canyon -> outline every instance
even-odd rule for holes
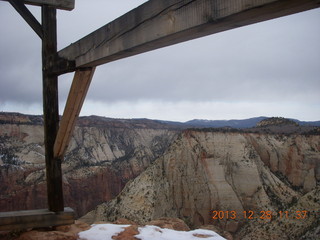
[[[73,208],[81,219],[89,224],[99,221],[113,222],[120,218],[124,218],[142,225],[162,217],[182,219],[191,228],[213,228],[229,239],[269,239],[270,235],[275,239],[316,239],[320,232],[320,132],[319,127],[304,126],[286,121],[284,125],[277,119],[277,124],[272,124],[275,119],[263,120],[260,127],[244,129],[222,128],[195,128],[189,129],[173,124],[145,119],[112,119],[93,116],[80,118],[63,163],[65,205]],[[0,207],[2,211],[9,211],[23,209],[46,208],[46,192],[42,124],[40,116],[31,116],[16,114],[0,114],[0,182]]]
[[[127,182],[137,176],[165,151],[176,134],[176,130],[164,127],[160,124],[154,124],[147,121],[118,121],[96,117],[84,118],[79,120],[62,165],[63,173],[63,184],[65,205],[73,208],[78,216],[82,216],[98,204],[112,199],[121,191]],[[0,127],[0,179],[1,183],[0,190],[0,211],[8,211],[47,208],[46,184],[45,179],[45,167],[42,123],[40,117],[8,114],[7,116],[2,116]]]
[[[217,132],[210,130],[185,130],[174,141],[164,155],[159,158],[146,170],[126,186],[116,199],[100,205],[93,211],[82,218],[86,221],[112,221],[119,217],[135,220],[143,224],[148,221],[161,217],[176,217],[185,221],[188,225],[196,228],[206,225],[214,225],[243,239],[264,239],[261,234],[254,237],[250,234],[256,233],[255,229],[244,231],[250,226],[261,224],[259,229],[263,229],[267,240],[271,236],[277,236],[273,239],[290,239],[294,232],[298,238],[310,231],[319,231],[320,190],[319,186],[320,178],[320,135],[281,135],[235,132]],[[279,211],[290,212],[291,217],[299,211],[308,211],[308,217],[293,220],[279,215]],[[275,227],[280,220],[280,226],[286,226],[285,230]],[[253,217],[244,216],[243,212],[252,213]],[[269,232],[265,229],[267,225],[274,226],[268,228]],[[273,214],[268,218],[268,212]],[[300,227],[298,232],[296,223]],[[218,216],[217,212],[223,213]]]

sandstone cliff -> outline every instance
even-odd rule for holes
[[[80,118],[63,163],[65,205],[74,208],[79,216],[83,215],[100,203],[106,202],[85,216],[86,221],[108,220],[113,221],[121,217],[143,224],[151,220],[163,217],[179,217],[193,227],[204,225],[210,229],[213,223],[219,229],[233,233],[236,239],[267,239],[270,235],[277,239],[289,239],[292,232],[296,238],[311,239],[319,233],[319,223],[320,143],[320,128],[302,127],[298,125],[264,126],[257,128],[242,130],[229,129],[177,130],[175,125],[169,125],[162,122],[144,119],[122,120],[93,116]],[[18,114],[0,114],[0,211],[27,209],[46,208],[46,193],[42,120],[41,116],[29,116]],[[294,214],[302,214],[307,211],[305,218],[295,219]],[[267,211],[272,211],[272,219],[270,219]]]
[[[65,205],[73,208],[79,216],[83,215],[100,203],[111,200],[120,192],[128,181],[134,178],[144,170],[158,157],[165,151],[176,134],[175,130],[160,124],[143,120],[138,121],[103,119],[96,117],[80,118],[62,166],[63,170],[64,197]],[[2,114],[0,128],[0,211],[9,211],[25,209],[47,208],[46,192],[43,138],[43,131],[41,117],[28,116],[19,114]]]
[[[128,184],[116,198],[99,206],[82,218],[87,221],[112,220],[122,217],[143,223],[159,217],[177,217],[182,219],[192,226],[212,224],[242,237],[255,231],[251,230],[243,231],[244,235],[241,235],[241,230],[255,222],[266,227],[270,221],[267,211],[272,211],[273,219],[280,221],[279,211],[308,211],[308,217],[301,220],[291,221],[287,228],[288,232],[298,224],[300,229],[296,234],[301,236],[318,224],[319,217],[320,147],[320,135],[288,135],[228,132],[226,133],[210,131],[186,130],[173,142],[164,155],[155,161],[153,165]],[[224,216],[220,215],[213,219],[213,211],[224,211]],[[253,220],[248,215],[244,217],[244,212],[253,214]],[[305,201],[305,197],[309,201],[305,204],[297,205]],[[248,239],[269,239],[261,237]],[[287,221],[283,215],[281,221]],[[233,210],[236,216],[230,215]],[[271,221],[274,227],[276,222]],[[284,230],[278,230],[278,234]],[[309,197],[304,196],[307,192]],[[225,215],[228,210],[229,216]]]

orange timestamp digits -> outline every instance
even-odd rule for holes
[[[211,218],[215,220],[230,219],[237,219],[241,218],[250,220],[255,219],[267,220],[271,220],[274,218],[278,218],[295,219],[299,220],[306,219],[308,216],[309,212],[304,210],[298,211],[291,211],[293,212],[285,211],[272,211],[268,210],[256,211],[248,210],[240,212],[234,211],[226,211],[212,210],[214,211],[210,211],[212,216]]]
[[[249,219],[250,220],[255,218],[266,219],[272,219],[272,211],[260,211],[257,216],[254,211],[248,210],[250,211],[243,211],[243,216],[245,219]]]
[[[219,220],[224,219],[236,219],[237,217],[237,212],[235,211],[218,211],[214,210],[213,212],[212,210],[212,215],[213,213],[212,219],[216,219],[214,220],[221,219]]]
[[[302,211],[295,211],[291,213],[288,211],[280,211],[278,212],[279,218],[283,218],[290,219],[288,218],[295,219],[306,219],[308,216],[308,211],[304,211],[306,210]]]

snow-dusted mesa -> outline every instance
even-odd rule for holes
[[[178,231],[170,229],[165,228],[161,228],[156,226],[146,225],[148,226],[140,227],[138,228],[139,234],[133,236],[138,239],[145,240],[174,240],[178,239],[191,240],[203,239],[212,240],[225,240],[225,239],[213,231],[209,230],[199,229],[191,231]],[[116,236],[126,230],[124,229],[131,225],[104,224],[94,224],[91,229],[79,233],[79,240],[112,240],[112,236]]]

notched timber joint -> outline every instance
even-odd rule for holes
[[[47,71],[50,75],[60,75],[65,73],[74,72],[76,69],[75,65],[76,67],[75,61],[71,61],[67,59],[63,58],[56,54],[55,55],[48,57],[48,58],[45,65],[46,67],[47,68],[43,70]]]

